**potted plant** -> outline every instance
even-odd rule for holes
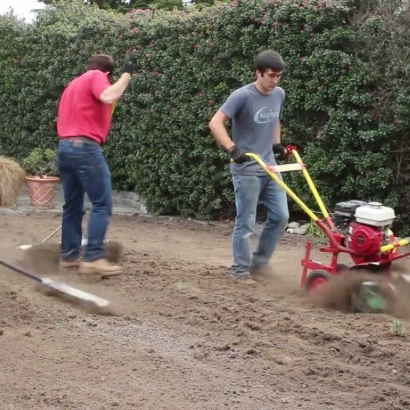
[[[56,152],[50,149],[35,148],[22,162],[24,168],[27,176],[25,178],[32,206],[45,207],[50,207],[53,201],[56,189],[60,180],[58,176],[58,171],[56,161]]]

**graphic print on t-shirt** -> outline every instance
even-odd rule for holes
[[[279,117],[279,111],[273,111],[271,107],[269,106],[264,106],[255,113],[254,118],[254,122],[258,124],[262,124],[275,122]]]

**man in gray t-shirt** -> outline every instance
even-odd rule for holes
[[[255,82],[235,90],[228,98],[209,123],[209,127],[219,145],[229,152],[233,162],[230,166],[234,188],[237,213],[233,235],[233,263],[232,267],[234,278],[242,283],[253,286],[257,284],[251,275],[258,279],[264,273],[280,237],[284,233],[289,217],[286,193],[266,173],[259,164],[245,155],[247,151],[257,154],[269,165],[276,165],[275,154],[280,158],[284,158],[285,150],[280,141],[281,132],[280,117],[285,97],[284,90],[277,85],[285,64],[279,54],[270,50],[259,53],[255,59],[254,66],[257,78]],[[249,239],[254,230],[258,201],[263,203],[267,210],[267,219],[256,250],[251,254]],[[229,119],[232,123],[232,141],[227,132],[224,123]]]

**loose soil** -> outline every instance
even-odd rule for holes
[[[295,409],[314,410],[345,409],[400,410],[410,408],[410,355],[409,336],[395,336],[391,329],[393,318],[387,315],[353,314],[321,309],[300,294],[299,283],[305,238],[283,237],[271,264],[274,274],[271,284],[252,289],[232,283],[229,269],[231,261],[231,225],[227,223],[208,224],[169,218],[128,217],[114,216],[108,238],[122,243],[125,272],[124,276],[105,280],[81,277],[77,272],[63,273],[51,272],[52,256],[48,263],[30,266],[40,275],[52,276],[111,299],[121,309],[118,316],[95,315],[77,306],[37,291],[33,283],[21,276],[4,268],[0,268],[0,344],[1,348],[0,397],[2,410],[55,410],[59,409],[88,410],[128,409],[151,410],[254,410]],[[15,249],[18,245],[38,243],[60,225],[60,216],[38,213],[29,215],[0,215],[1,242],[0,257],[10,262],[19,261],[25,251]],[[315,259],[323,258],[315,248]],[[49,241],[58,242],[58,235]],[[400,269],[407,269],[404,261]],[[410,324],[404,319],[404,328]]]

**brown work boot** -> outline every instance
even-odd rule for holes
[[[123,274],[123,267],[117,264],[113,264],[109,263],[106,259],[100,259],[90,262],[83,261],[80,265],[80,274],[94,274],[99,275],[103,277],[117,276]]]
[[[81,259],[82,258],[78,258],[78,259],[71,261],[60,259],[59,266],[61,269],[70,270],[78,269],[80,267]]]
[[[258,285],[256,281],[253,280],[250,274],[246,274],[239,277],[235,278],[235,282],[238,284],[252,287],[256,287]]]

